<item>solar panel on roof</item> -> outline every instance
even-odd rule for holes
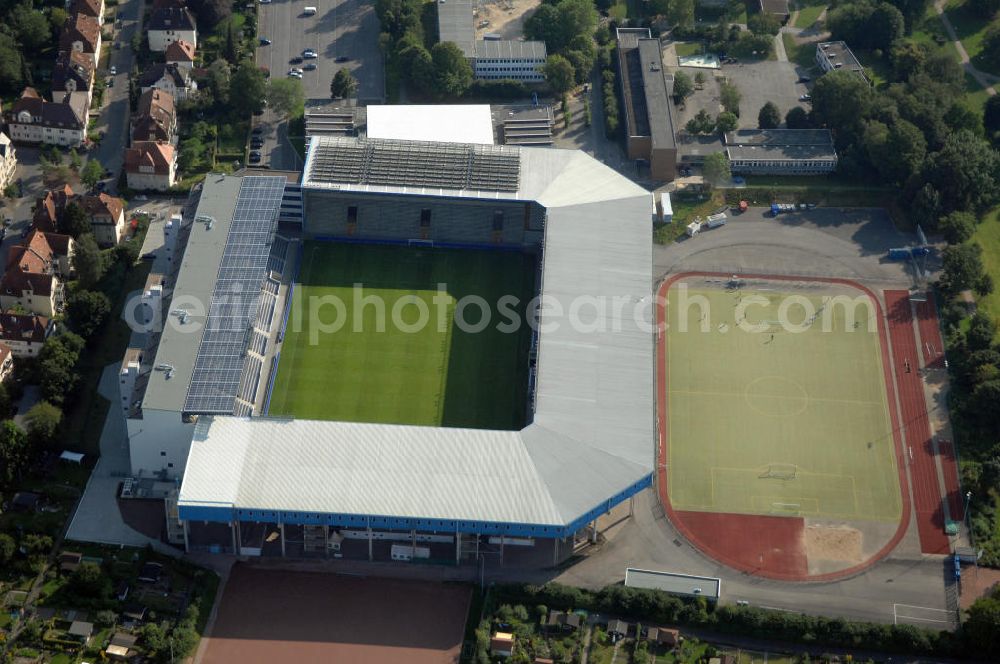
[[[247,177],[242,180],[213,291],[203,336],[197,354],[183,409],[188,413],[207,414],[232,414],[237,408],[236,399],[247,364],[246,352],[253,322],[257,315],[262,283],[267,275],[267,266],[285,183],[284,177]]]

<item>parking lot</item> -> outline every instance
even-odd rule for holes
[[[358,82],[357,98],[363,103],[382,100],[384,88],[382,59],[378,47],[379,24],[372,4],[354,0],[278,0],[271,3],[261,4],[258,34],[273,43],[258,48],[257,60],[259,65],[266,66],[274,77],[285,76],[291,66],[303,68],[305,64],[314,64],[317,69],[304,72],[302,81],[307,99],[328,99],[330,95],[330,83],[338,69],[347,67]],[[290,64],[291,59],[302,54],[305,49],[313,49],[319,57],[297,64]],[[317,9],[315,15],[305,15],[304,8],[308,5]],[[339,58],[349,58],[343,62],[335,62]]]
[[[686,99],[678,114],[678,127],[681,128],[702,109],[714,117],[721,111],[720,88],[722,80],[727,80],[738,88],[741,94],[739,127],[744,128],[756,128],[759,110],[768,101],[775,103],[783,117],[792,107],[801,106],[809,111],[809,104],[798,101],[802,95],[808,93],[807,85],[797,82],[802,73],[798,72],[794,63],[777,61],[758,61],[724,65],[718,70],[684,67],[680,69],[693,79],[699,71],[703,73],[706,80],[703,86]]]

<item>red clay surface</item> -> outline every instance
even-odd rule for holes
[[[711,277],[730,277],[731,273],[687,272],[673,275],[662,282],[657,293],[657,418],[659,435],[658,448],[657,484],[660,501],[672,523],[685,538],[705,554],[737,570],[762,577],[787,581],[829,581],[851,576],[865,570],[892,551],[902,539],[909,523],[912,507],[906,485],[899,421],[896,409],[890,406],[890,411],[902,504],[902,516],[894,536],[870,559],[858,565],[835,572],[809,576],[806,564],[798,562],[800,557],[806,561],[800,545],[792,546],[789,539],[793,531],[801,532],[803,521],[799,518],[675,511],[670,503],[667,483],[668,435],[665,338],[664,329],[667,292],[674,282],[684,278]],[[857,289],[870,297],[876,308],[888,401],[895,404],[895,388],[889,364],[888,338],[880,301],[870,289],[852,280],[832,278],[824,279],[778,275],[743,274],[742,278],[839,284]],[[761,544],[769,543],[775,551],[761,559]],[[716,528],[701,527],[700,521],[718,519]],[[776,527],[762,521],[771,519],[790,522]],[[765,537],[757,538],[761,528],[775,528]],[[746,542],[760,542],[755,548],[743,547]]]
[[[944,351],[933,293],[928,292],[926,301],[917,303],[916,310],[918,326],[920,336],[925,367],[932,368],[944,368]]]
[[[728,566],[740,569],[779,570],[785,574],[801,577],[808,577],[808,562],[804,549],[804,518],[683,511],[679,510],[674,512],[675,523],[681,522],[689,533],[698,541],[711,543],[711,555]]]
[[[944,531],[943,501],[940,490],[922,379],[919,369],[919,357],[914,334],[911,305],[907,291],[886,290],[885,294],[893,352],[893,366],[900,393],[900,401],[908,451],[911,457],[911,477],[921,551],[927,554],[947,554],[950,550],[949,541]]]
[[[353,664],[452,664],[458,662],[471,594],[469,588],[453,585],[262,569],[239,564],[233,566],[201,664],[248,664],[349,662]]]

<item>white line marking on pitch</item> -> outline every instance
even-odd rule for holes
[[[907,609],[914,609],[921,611],[948,614],[952,612],[945,609],[940,609],[932,607],[927,607],[894,603],[893,606],[894,624],[898,624],[898,620],[901,619],[921,622],[940,623],[950,623],[951,619],[925,618],[900,614],[899,611],[900,608]]]

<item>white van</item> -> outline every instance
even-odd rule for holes
[[[317,8],[313,6],[305,6],[303,14],[306,16],[312,16],[316,14],[317,12]]]

